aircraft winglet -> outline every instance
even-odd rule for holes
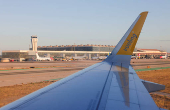
[[[144,23],[148,13],[146,10],[146,12],[142,12],[136,19],[130,27],[122,38],[113,50],[109,57],[104,61],[113,61],[113,57],[114,59],[115,62],[115,58],[114,57],[116,57],[117,60],[117,57],[116,56],[122,55],[121,56],[121,57],[125,55],[126,55],[130,56],[127,58],[130,59],[125,61],[125,62],[127,61],[129,62],[131,58],[131,54],[132,55],[136,44],[138,39]],[[121,61],[122,62],[124,62],[122,58]]]
[[[133,52],[138,39],[144,23],[147,15],[149,13],[147,12],[143,12],[138,16],[140,16],[138,20],[129,34],[126,39],[122,46],[118,52],[117,55],[132,55]]]

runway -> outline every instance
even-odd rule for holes
[[[10,71],[2,73],[0,73],[0,76],[12,75],[23,74],[28,74],[37,73],[35,74],[40,73],[47,73],[56,72],[67,71],[80,70],[85,69],[83,68],[74,68],[60,69],[48,70],[41,68],[43,69],[39,69],[37,72],[36,70],[32,71],[31,70],[29,71],[30,70],[26,71],[22,71],[16,72]]]
[[[58,62],[40,62],[32,63],[28,62],[22,63],[0,63],[0,67],[2,65],[4,66],[0,68],[6,68],[6,70],[0,70],[0,87],[5,86],[9,86],[19,84],[25,84],[33,82],[40,82],[45,80],[58,79],[64,78],[83,69],[101,61],[94,61],[86,60],[84,61]],[[170,61],[168,58],[167,60],[163,59],[132,59],[131,64],[132,65],[134,69],[142,69],[147,68],[148,65],[150,68],[163,67],[170,67]],[[11,70],[10,66],[13,66],[12,70]],[[31,67],[36,67],[34,68],[28,69]],[[15,70],[15,68],[18,69],[20,70]],[[26,68],[27,69],[22,69],[22,68]],[[3,65],[4,64],[6,65]]]

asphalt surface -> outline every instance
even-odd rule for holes
[[[102,61],[97,61],[93,60],[95,61],[91,60],[93,61],[89,60],[81,60],[79,61],[41,61],[35,62],[37,61],[31,62],[14,62],[4,63],[0,62],[0,70],[13,69],[28,69],[33,67],[38,68],[44,68],[59,67],[71,67],[78,66],[87,65],[91,65]]]
[[[24,84],[34,82],[40,82],[46,80],[52,80],[64,78],[83,69],[101,61],[97,61],[83,60],[85,61],[80,61],[62,62],[63,61],[57,62],[31,62],[13,63],[15,62],[9,63],[0,63],[0,87],[5,86],[9,86],[19,84]],[[150,68],[163,67],[170,67],[170,61],[168,58],[167,60],[163,59],[134,59],[131,61],[131,65],[132,65],[134,69],[144,69],[148,67],[149,66]],[[36,67],[34,68],[28,69],[31,67]],[[15,70],[15,69],[19,69],[20,70]]]

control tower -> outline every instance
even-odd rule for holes
[[[37,51],[37,44],[38,40],[37,35],[32,35],[31,37],[32,49],[33,51]]]

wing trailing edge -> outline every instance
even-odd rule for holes
[[[165,85],[163,85],[151,82],[143,80],[141,80],[145,87],[148,91],[149,93],[159,91],[160,90],[164,90],[165,89]]]

